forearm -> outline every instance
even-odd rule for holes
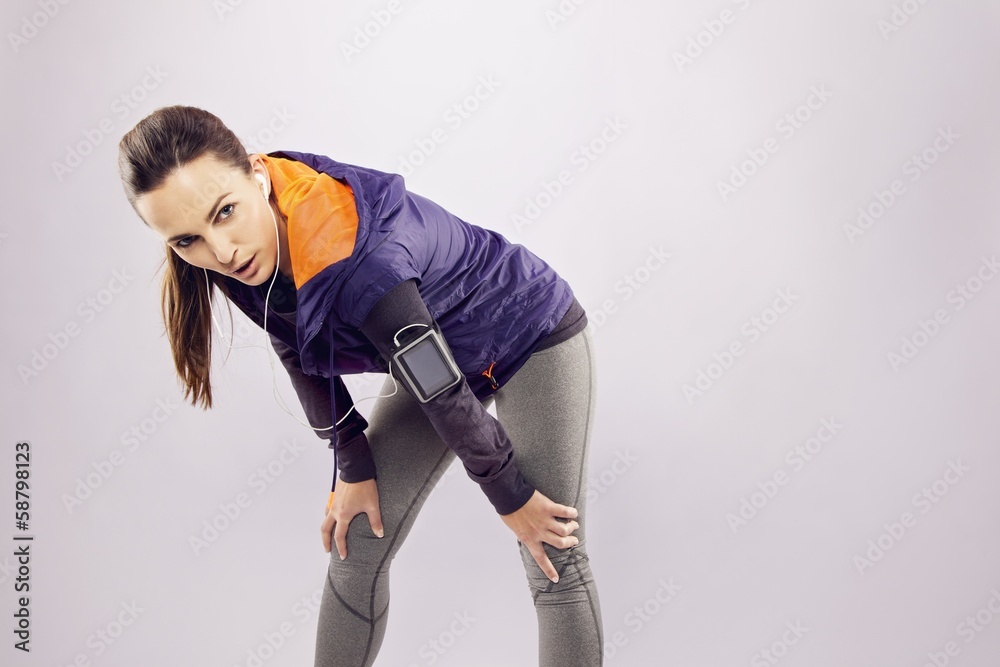
[[[522,507],[534,493],[534,489],[523,477],[514,462],[513,447],[501,424],[491,416],[464,380],[421,406],[437,433],[462,461],[470,478],[479,484],[488,499],[499,514],[508,514]],[[395,287],[380,298],[362,324],[361,329],[385,359],[389,359],[395,334],[406,325],[417,323],[431,325],[433,320],[421,298],[413,280],[407,280]],[[401,382],[408,393],[409,388]]]
[[[335,448],[341,479],[346,482],[356,482],[376,478],[376,470],[365,432],[368,426],[367,421],[355,408],[338,427],[334,423],[331,402],[331,390],[332,386],[337,409],[337,422],[343,417],[354,403],[341,377],[327,378],[306,374],[302,371],[297,353],[271,334],[272,345],[286,369],[309,423],[318,437],[329,441],[329,448]]]

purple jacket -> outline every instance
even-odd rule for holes
[[[403,176],[334,161],[326,156],[279,150],[267,155],[298,161],[351,186],[359,218],[353,254],[326,266],[293,292],[296,310],[275,318],[275,291],[271,296],[267,329],[313,425],[331,425],[331,415],[343,416],[353,402],[340,376],[351,373],[386,372],[387,341],[370,339],[361,329],[368,319],[388,322],[401,307],[389,308],[388,292],[400,303],[404,282],[416,286],[422,304],[407,307],[405,320],[413,321],[420,309],[438,325],[466,381],[423,407],[443,439],[461,458],[471,479],[479,483],[499,514],[508,514],[523,505],[533,492],[514,465],[511,445],[499,424],[479,403],[506,383],[574,307],[573,334],[587,323],[569,285],[547,264],[524,247],[510,242],[498,233],[466,222],[429,200],[406,190]],[[367,423],[355,409],[336,431],[316,431],[340,457],[351,447],[371,459],[364,433]],[[224,278],[234,304],[262,327],[264,295],[270,281],[252,288],[228,276]],[[463,433],[455,418],[457,405],[469,419],[489,419],[493,424],[492,435],[482,435],[482,428]],[[318,397],[329,396],[329,405],[319,405]],[[373,470],[367,470],[362,478],[374,477]],[[342,474],[343,481],[361,481]]]

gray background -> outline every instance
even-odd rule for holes
[[[182,403],[159,313],[162,243],[128,207],[116,171],[117,142],[143,115],[175,102],[200,106],[220,116],[253,150],[301,150],[391,172],[430,139],[406,185],[467,220],[524,244],[567,278],[590,316],[597,343],[599,394],[590,465],[589,548],[604,613],[607,665],[765,665],[764,649],[788,665],[925,665],[993,666],[1000,649],[1000,455],[997,448],[1000,284],[989,265],[997,256],[999,6],[994,2],[608,2],[558,3],[294,2],[50,3],[19,0],[4,4],[3,217],[0,227],[4,328],[1,498],[7,545],[0,548],[5,664],[69,665],[81,655],[93,665],[251,665],[311,664],[318,600],[328,560],[318,535],[332,472],[332,451],[275,405],[267,356],[259,349],[220,350],[213,374],[217,407],[207,412]],[[457,462],[430,498],[394,565],[388,632],[378,665],[530,665],[536,656],[536,621],[513,537]],[[13,651],[13,444],[31,442],[32,653]],[[243,492],[252,501],[208,547],[196,552],[189,542]],[[899,194],[872,224],[849,233],[861,207],[877,210],[896,180]],[[297,415],[302,415],[284,369],[275,363],[278,390]],[[355,399],[378,393],[378,376],[350,378]],[[236,340],[263,341],[234,307]],[[753,174],[726,197],[718,189],[737,169]],[[819,434],[827,440],[808,462],[793,453]],[[545,185],[565,170],[570,184],[547,200]],[[530,199],[544,205],[530,224],[517,224]],[[714,377],[701,395],[687,395],[701,371]],[[272,656],[261,648],[283,627],[289,632]],[[374,36],[355,54],[344,51],[367,28]],[[278,457],[290,441],[302,449],[287,466]],[[470,110],[461,125],[448,121],[455,104]],[[725,352],[736,342],[743,351],[724,366]],[[766,162],[742,164],[769,145]],[[257,470],[281,472],[262,486]],[[671,258],[646,265],[654,248]],[[89,497],[70,503],[89,478]]]

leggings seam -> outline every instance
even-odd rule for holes
[[[409,504],[400,521],[400,528],[404,525],[414,506],[424,490],[451,450],[446,449],[441,455],[422,485]],[[371,613],[374,617],[375,592],[377,583],[384,564],[392,552],[392,548],[399,536],[401,530],[397,529],[393,534],[391,541],[383,556],[373,578],[370,596]],[[376,622],[387,612],[389,603],[388,594],[386,606],[378,616],[369,622],[369,634],[365,654],[361,664],[366,663],[371,650],[374,637],[374,630]]]
[[[587,451],[589,447],[589,434],[591,414],[591,408],[593,401],[593,376],[594,372],[593,363],[593,357],[589,338],[585,334],[584,342],[587,349],[588,363],[590,374],[588,385],[588,393],[587,414],[585,423],[587,430],[585,437],[588,442],[583,449],[583,455],[581,459],[581,470],[578,478],[581,488],[583,483],[583,466],[587,459]],[[589,587],[585,585],[584,590],[587,597],[598,638],[599,650],[599,657],[603,658],[603,652],[604,646],[602,629]],[[575,559],[573,563],[577,573],[581,575],[581,569],[577,562],[581,559]],[[577,490],[577,503],[579,503],[580,488]],[[603,664],[603,659],[599,661]]]
[[[591,362],[591,351],[590,344],[586,335],[583,338],[587,357],[588,375],[588,385],[587,412],[584,423],[584,435],[585,441],[589,441],[589,436],[591,413],[591,405],[593,401],[592,379],[593,375],[593,366]],[[585,442],[580,460],[580,464],[579,473],[577,477],[577,489],[573,506],[576,507],[580,501],[580,496],[583,485],[583,471],[587,458],[587,443]]]
[[[590,608],[596,631],[597,631],[599,648],[599,655],[603,656],[603,634],[601,631],[601,625],[598,619],[598,615],[588,586],[583,587],[588,599],[588,604]],[[581,568],[578,564],[579,559],[575,559],[573,563],[578,575],[582,574]]]
[[[599,655],[603,656],[604,643],[597,612],[589,589],[586,585],[582,587],[586,595],[594,624],[598,637]],[[575,497],[574,507],[579,504],[583,481],[583,468],[587,458],[587,448],[585,447],[581,457],[580,468],[578,476],[578,485]],[[567,567],[572,564],[578,575],[583,575],[582,571],[578,563],[587,557],[574,554],[573,558],[567,560],[557,572],[560,578]],[[589,429],[592,398],[592,382],[589,382],[587,410],[585,424],[585,429]],[[590,343],[585,335],[583,339],[588,359],[588,366],[592,375],[593,368],[590,362],[591,357]],[[550,581],[544,590],[536,590],[533,594],[533,600],[537,601],[538,596],[542,593],[551,592],[554,582]],[[590,434],[585,433],[585,439]]]
[[[355,609],[338,593],[332,577],[328,571],[327,578],[333,593],[342,606],[359,619],[366,622],[370,622],[370,618]]]
[[[589,606],[598,638],[599,650],[599,655],[603,656],[603,650],[604,646],[603,635],[601,631],[601,625],[598,620],[598,615],[589,588],[585,585],[582,587],[587,597]],[[557,572],[560,578],[569,565],[573,565],[578,575],[583,575],[582,570],[578,563],[582,560],[590,560],[587,556],[578,555],[574,551],[573,558],[567,560]],[[544,592],[550,592],[555,583],[550,581],[544,591],[538,590],[534,591],[533,595],[533,599],[536,603],[539,595]]]

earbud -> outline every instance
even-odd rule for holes
[[[259,173],[255,173],[256,179],[264,190],[263,195],[265,199],[268,199],[269,193],[269,189],[267,181],[264,176]]]

